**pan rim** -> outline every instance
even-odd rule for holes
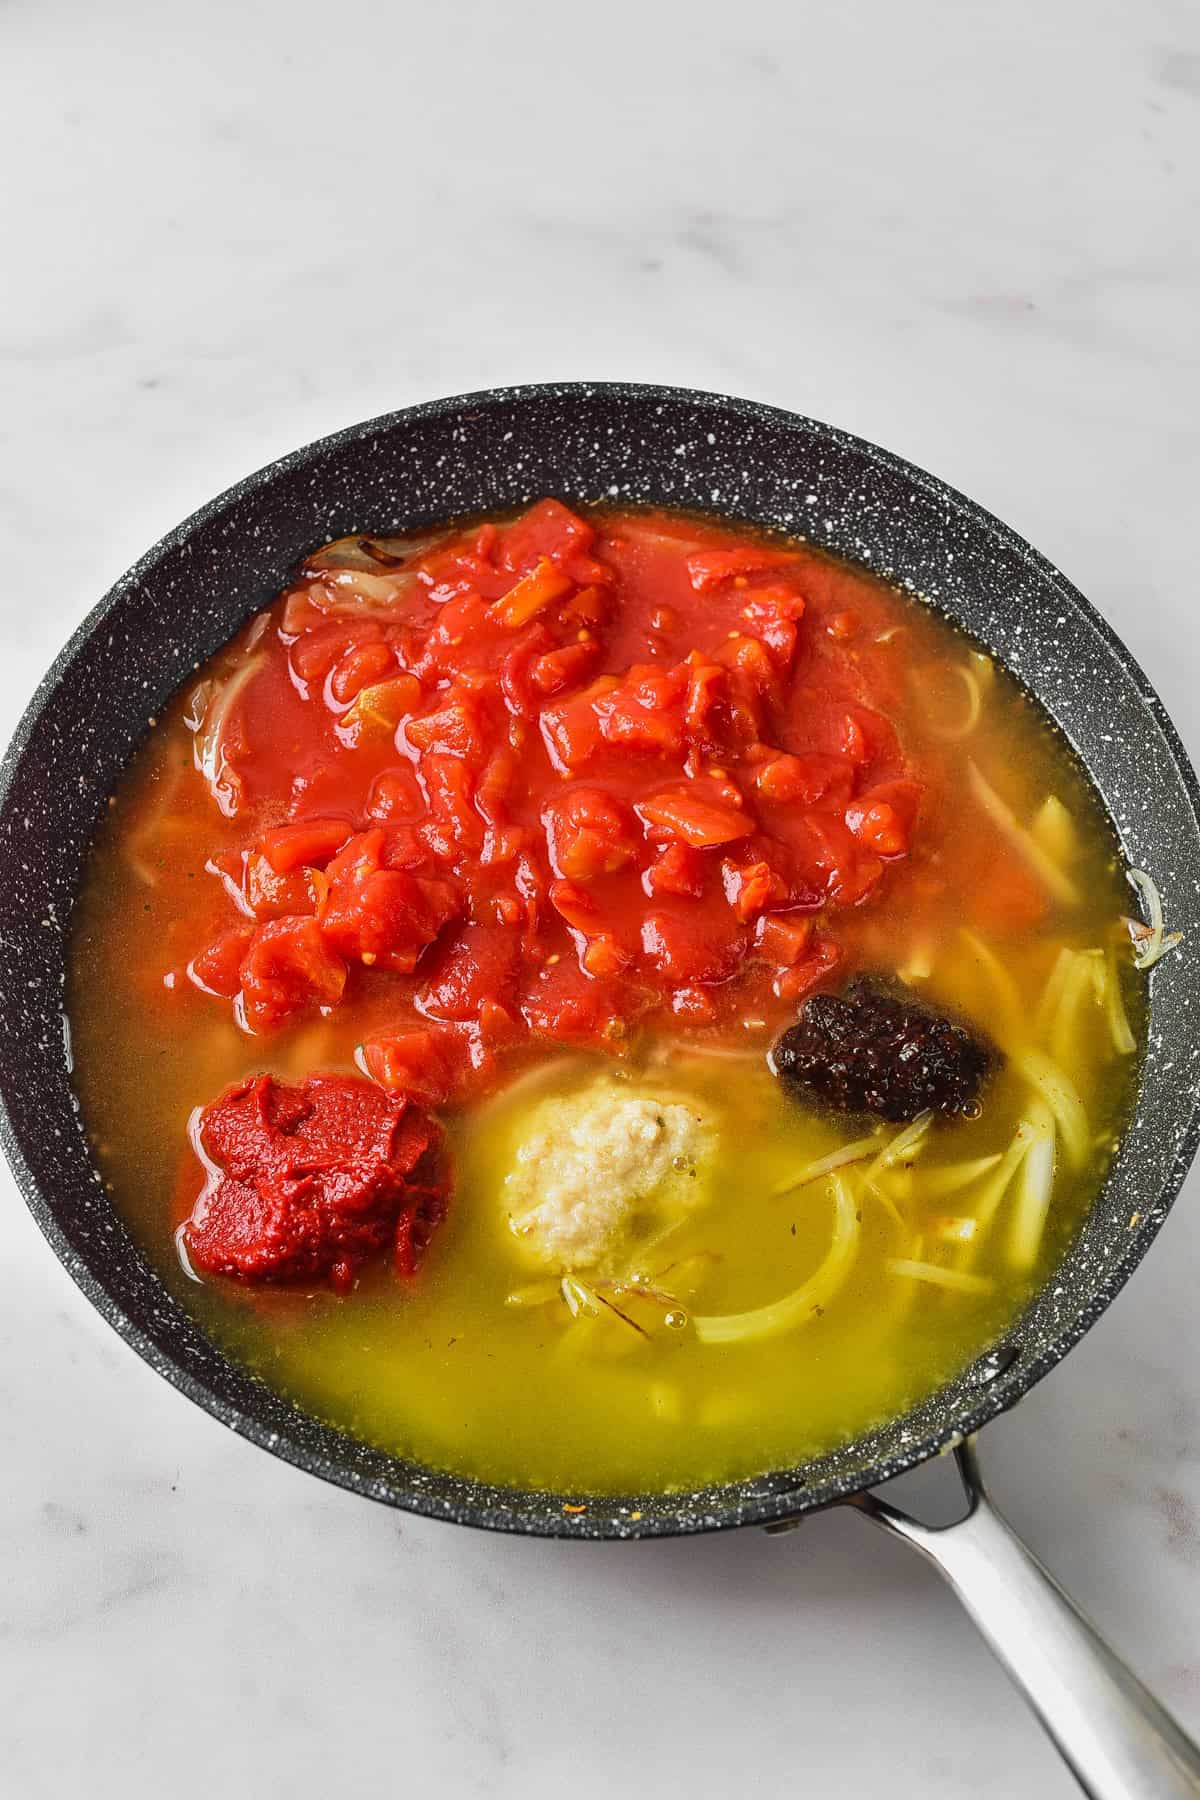
[[[1200,1095],[1196,1095],[1169,1168],[1139,1230],[1082,1307],[1035,1356],[981,1390],[976,1404],[944,1429],[843,1475],[833,1474],[808,1488],[793,1469],[687,1492],[678,1511],[666,1511],[674,1495],[655,1494],[655,1511],[638,1514],[638,1497],[590,1495],[604,1514],[562,1512],[567,1496],[498,1487],[463,1478],[468,1497],[461,1502],[425,1491],[406,1474],[422,1474],[421,1465],[392,1457],[397,1482],[364,1476],[234,1406],[129,1317],[121,1303],[70,1242],[20,1147],[6,1081],[0,1084],[0,1139],[23,1199],[58,1259],[95,1309],[158,1375],[237,1434],[291,1464],[338,1486],[418,1515],[519,1535],[596,1541],[685,1536],[779,1521],[839,1503],[929,1459],[1010,1407],[1062,1360],[1124,1288],[1167,1218],[1200,1144]],[[667,385],[615,382],[530,383],[445,396],[350,425],[285,454],[242,478],[196,510],[145,552],[89,611],[57,653],[24,711],[0,763],[0,816],[8,806],[17,771],[48,701],[104,621],[138,583],[227,509],[344,447],[417,421],[534,400],[604,397],[709,410],[726,424],[738,418],[801,427],[825,442],[840,445],[951,507],[961,518],[1002,542],[1039,581],[1049,582],[1105,646],[1160,730],[1200,838],[1200,782],[1166,708],[1135,657],[1095,607],[1052,563],[1003,521],[949,484],[889,450],[821,421],[768,403]],[[325,1426],[334,1438],[361,1449],[357,1439]]]

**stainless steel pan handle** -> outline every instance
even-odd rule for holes
[[[908,1540],[933,1562],[955,1590],[1000,1662],[1038,1715],[1085,1793],[1097,1800],[1196,1800],[1200,1793],[1200,1750],[1103,1640],[999,1514],[985,1492],[974,1440],[968,1440],[954,1452],[967,1496],[967,1513],[958,1523],[938,1528],[917,1521],[874,1492],[850,1501],[884,1529]]]

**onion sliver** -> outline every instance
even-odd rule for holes
[[[1019,1028],[1023,1013],[1022,1003],[1013,978],[990,947],[973,931],[965,927],[960,929],[961,940],[990,982],[1003,1023],[1001,1036],[1015,1033]]]
[[[930,1199],[943,1199],[961,1191],[997,1168],[1002,1159],[1000,1152],[925,1172],[922,1179],[922,1197]]]
[[[890,1273],[921,1281],[953,1291],[972,1294],[983,1294],[992,1291],[993,1283],[990,1278],[911,1259],[891,1259],[885,1264]]]
[[[1064,945],[1059,951],[1046,982],[1034,1018],[1034,1035],[1041,1040],[1045,1038],[1058,1011],[1062,995],[1074,965],[1076,951]]]
[[[1034,841],[1061,866],[1073,861],[1078,853],[1078,840],[1071,814],[1055,794],[1049,794],[1035,815],[1030,828]]]
[[[938,724],[933,718],[927,719],[927,727],[931,735],[945,742],[960,742],[975,730],[982,712],[982,695],[979,677],[974,669],[962,664],[953,664],[951,672],[961,680],[966,694],[966,709],[961,721],[950,727]]]
[[[1037,1101],[1027,1118],[1033,1132],[1033,1138],[1021,1163],[1015,1186],[1015,1202],[1010,1221],[1008,1242],[1009,1260],[1014,1267],[1024,1272],[1031,1270],[1035,1265],[1042,1240],[1054,1186],[1056,1129],[1054,1117],[1045,1101]]]
[[[1170,950],[1182,941],[1182,934],[1176,931],[1164,937],[1164,918],[1161,896],[1153,879],[1143,870],[1131,868],[1126,871],[1127,879],[1145,904],[1150,916],[1149,933],[1134,935],[1134,961],[1140,970],[1149,970]]]
[[[865,1173],[866,1182],[871,1182],[883,1171],[912,1160],[916,1156],[931,1125],[934,1117],[931,1109],[920,1114],[886,1143],[879,1151]]]
[[[265,662],[265,655],[259,654],[250,658],[221,684],[212,695],[196,731],[193,749],[195,762],[221,812],[227,817],[235,815],[241,796],[241,779],[227,764],[224,752],[224,735],[234,706]]]
[[[846,1181],[835,1173],[830,1181],[834,1202],[834,1234],[829,1252],[812,1276],[792,1293],[765,1306],[737,1314],[698,1316],[693,1320],[696,1336],[702,1343],[719,1345],[755,1341],[810,1323],[843,1286],[858,1253],[861,1229],[856,1201]]]
[[[1054,1016],[1050,1020],[1046,1038],[1047,1046],[1054,1061],[1061,1065],[1074,1062],[1078,1036],[1076,1026],[1080,1005],[1089,994],[1095,1002],[1103,999],[1105,985],[1104,954],[1103,950],[1082,950],[1074,953],[1074,960],[1066,978]]]
[[[1007,1149],[999,1159],[993,1174],[986,1181],[976,1197],[975,1213],[981,1237],[991,1223],[1020,1165],[1032,1144],[1034,1133],[1028,1122],[1022,1118]]]
[[[847,1144],[807,1164],[793,1177],[774,1191],[774,1197],[782,1197],[840,1168],[866,1159],[877,1151],[879,1144],[878,1136],[870,1136]]]
[[[1082,1167],[1087,1161],[1091,1146],[1088,1118],[1076,1088],[1056,1062],[1033,1047],[1026,1047],[1013,1057],[1014,1065],[1038,1091],[1048,1104],[1062,1136],[1064,1150],[1068,1161],[1075,1168]]]
[[[1122,994],[1120,971],[1115,954],[1111,950],[1107,953],[1106,962],[1104,1003],[1114,1047],[1119,1054],[1133,1054],[1136,1050],[1136,1040],[1129,1021]]]
[[[993,822],[1024,857],[1051,894],[1063,905],[1076,906],[1081,896],[1076,886],[1018,819],[972,761],[967,762],[968,778],[974,795]]]

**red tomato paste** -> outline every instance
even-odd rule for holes
[[[198,1115],[192,1141],[208,1173],[204,1188],[183,1230],[184,1247],[194,1268],[251,1282],[329,1280],[335,1288],[347,1289],[363,1260],[390,1246],[399,1272],[410,1274],[445,1209],[446,1178],[439,1154],[441,1131],[415,1104],[388,1096],[365,1081],[333,1075],[315,1075],[297,1086],[285,1086],[266,1074],[236,1084]]]

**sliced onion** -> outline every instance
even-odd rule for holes
[[[1164,936],[1164,917],[1161,899],[1157,885],[1145,871],[1131,868],[1126,871],[1127,879],[1143,901],[1150,916],[1149,929],[1141,928],[1135,930],[1135,922],[1130,921],[1130,933],[1133,940],[1135,965],[1141,970],[1149,970],[1182,941],[1182,933],[1177,931]]]
[[[1077,1038],[1076,1023],[1080,1005],[1089,994],[1094,1001],[1102,1000],[1105,986],[1103,950],[1077,950],[1063,986],[1060,998],[1046,1035],[1047,1046],[1053,1059],[1061,1066],[1073,1062]]]
[[[1059,950],[1043,990],[1034,1019],[1034,1033],[1037,1038],[1044,1040],[1058,1011],[1064,989],[1070,976],[1076,953],[1069,947],[1064,946]]]
[[[1015,1067],[1029,1080],[1049,1106],[1062,1136],[1063,1146],[1068,1162],[1075,1168],[1085,1166],[1091,1151],[1090,1128],[1086,1112],[1075,1086],[1057,1063],[1040,1051],[1028,1046],[1013,1056]]]
[[[913,1259],[896,1259],[888,1260],[886,1267],[890,1273],[958,1292],[969,1294],[984,1294],[992,1291],[995,1283],[989,1278]]]
[[[783,1185],[774,1190],[774,1197],[781,1197],[798,1189],[845,1166],[865,1160],[877,1151],[879,1144],[878,1136],[873,1135],[849,1143],[807,1164]]]
[[[925,1172],[922,1181],[922,1196],[929,1199],[943,1199],[963,1190],[998,1167],[1002,1159],[999,1152]]]
[[[961,664],[953,664],[950,672],[960,680],[965,691],[966,705],[962,720],[948,727],[930,716],[925,722],[931,735],[945,742],[960,742],[975,730],[982,712],[982,697],[980,680],[974,668]]]
[[[928,1108],[886,1142],[866,1172],[866,1179],[870,1180],[882,1171],[914,1159],[920,1149],[933,1121],[934,1115]]]
[[[324,572],[332,570],[347,570],[378,574],[414,562],[440,542],[440,534],[407,537],[352,534],[328,543],[303,561],[303,572]]]
[[[1133,1054],[1137,1049],[1136,1039],[1130,1024],[1122,993],[1120,971],[1115,954],[1110,950],[1106,955],[1104,1006],[1115,1050],[1121,1055]]]
[[[737,1314],[699,1316],[694,1319],[695,1336],[704,1344],[723,1345],[758,1340],[809,1324],[843,1286],[858,1253],[861,1229],[856,1201],[846,1181],[836,1173],[830,1178],[835,1210],[833,1241],[823,1262],[806,1282],[783,1298],[765,1306]]]
[[[981,1236],[987,1231],[1013,1179],[1033,1141],[1033,1130],[1025,1119],[1019,1122],[1013,1138],[1005,1152],[1000,1157],[993,1173],[985,1182],[976,1198],[975,1212]]]
[[[1015,1033],[1019,1028],[1023,1013],[1022,1002],[1012,977],[988,944],[971,929],[964,927],[960,929],[960,938],[989,981],[995,998],[998,1012],[1003,1022],[1002,1029],[1005,1034]]]
[[[225,733],[235,705],[242,698],[249,683],[265,664],[265,653],[251,657],[211,691],[199,725],[191,727],[195,732],[193,751],[196,766],[204,778],[215,801],[224,815],[229,818],[236,814],[242,795],[242,778],[227,762],[224,747]]]
[[[1012,811],[982,774],[973,761],[968,761],[967,770],[970,786],[977,800],[993,822],[1024,858],[1056,900],[1066,906],[1076,906],[1080,899],[1079,889],[1020,822]]]
[[[1035,1101],[1027,1117],[1033,1136],[1018,1172],[1014,1195],[1015,1202],[1009,1226],[1008,1247],[1009,1261],[1016,1268],[1026,1273],[1035,1266],[1043,1237],[1054,1186],[1056,1134],[1055,1119],[1045,1101]]]
[[[1061,867],[1075,860],[1079,849],[1078,838],[1072,815],[1057,795],[1049,794],[1034,816],[1030,829],[1033,840]]]

